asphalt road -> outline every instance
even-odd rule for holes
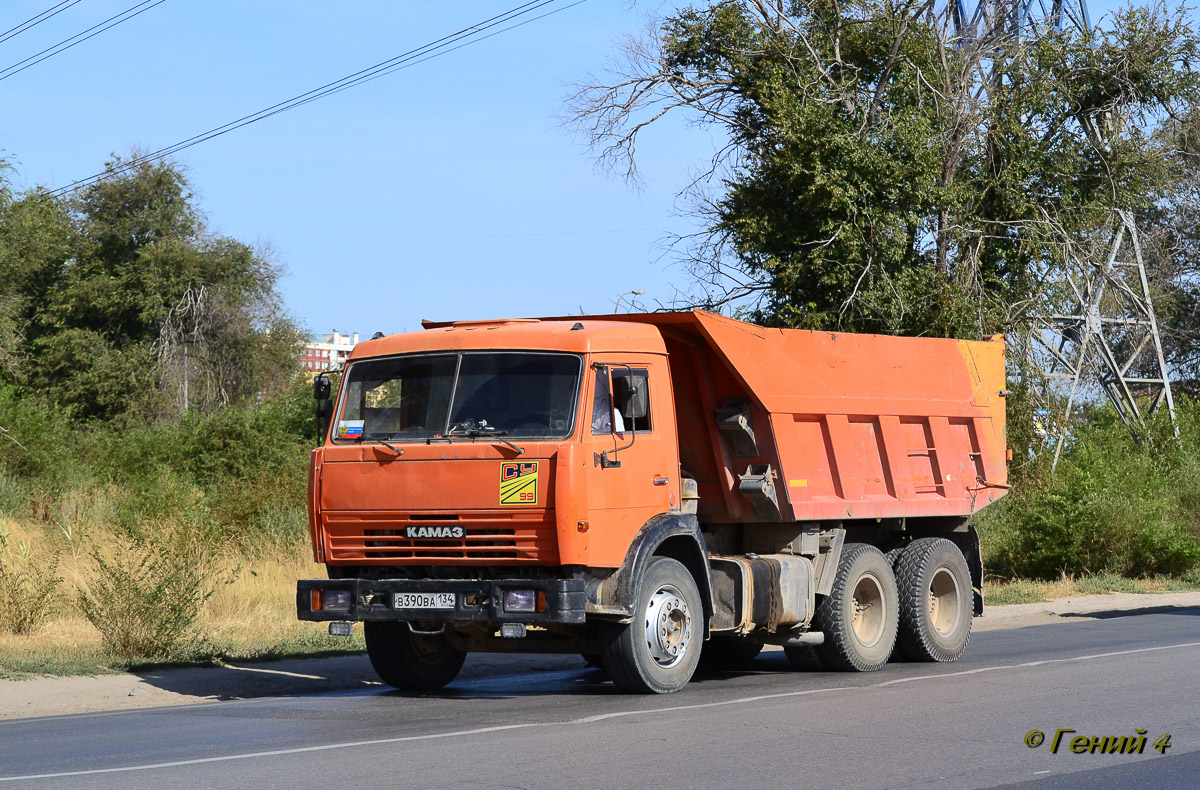
[[[150,710],[0,722],[0,788],[325,788],[333,787],[468,788],[895,788],[1193,788],[1200,786],[1200,608],[976,634],[965,658],[952,665],[894,664],[875,674],[791,672],[781,652],[765,653],[746,672],[699,675],[683,692],[663,698],[619,694],[601,673],[564,658],[559,669],[465,679],[440,695],[414,696],[380,690],[212,703]],[[1070,739],[1077,736],[1134,736],[1145,730],[1143,754],[1071,753]],[[1046,735],[1040,747],[1026,746],[1026,734],[1035,728]],[[1165,755],[1151,745],[1166,732],[1172,737]],[[1056,754],[1050,749],[1058,729],[1075,730],[1063,737]]]

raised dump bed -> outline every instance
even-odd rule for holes
[[[607,317],[658,325],[670,356],[683,470],[699,482],[700,522],[789,521],[966,516],[1003,495],[1007,489],[1005,426],[1005,369],[1003,336],[984,341],[881,336],[763,328],[703,311]]]

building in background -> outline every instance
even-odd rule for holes
[[[359,333],[348,334],[342,333],[335,330],[330,334],[323,334],[320,342],[309,342],[303,348],[299,357],[301,369],[307,371],[340,370],[353,349],[359,341]]]

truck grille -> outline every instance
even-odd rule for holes
[[[549,565],[558,563],[556,526],[553,511],[526,513],[474,513],[467,515],[372,513],[339,513],[326,511],[323,516],[327,559],[333,561],[351,561],[361,564],[538,564]],[[463,528],[463,537],[408,538],[405,531],[410,527]]]

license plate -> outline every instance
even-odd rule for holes
[[[436,593],[410,592],[394,593],[394,608],[399,609],[454,609],[456,602],[455,593],[444,592]]]

